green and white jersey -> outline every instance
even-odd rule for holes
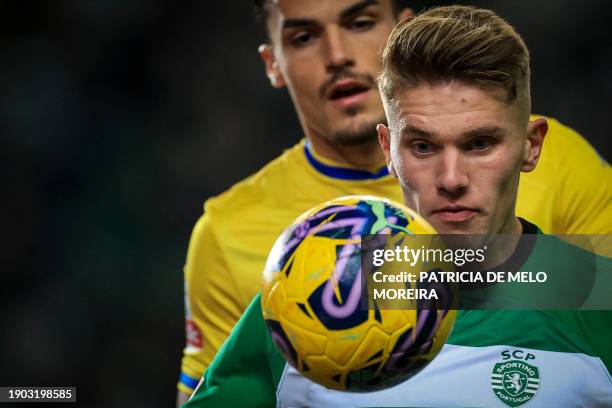
[[[425,407],[517,407],[529,403],[536,407],[612,407],[612,379],[606,366],[583,339],[551,314],[541,312],[463,311],[459,316],[453,334],[438,356],[421,372],[407,381],[386,390],[369,393],[348,393],[328,390],[306,379],[287,364],[276,388],[279,407],[373,407],[378,406]]]
[[[385,390],[366,393],[353,393],[330,390],[305,378],[284,360],[272,342],[262,317],[259,294],[254,299],[213,361],[187,407],[247,406],[258,407],[517,407],[612,407],[612,378],[609,373],[612,362],[612,311],[459,310],[454,329],[447,343],[436,358],[419,373],[408,380]],[[529,258],[540,256],[537,244]],[[561,258],[566,251],[559,251],[554,255]]]

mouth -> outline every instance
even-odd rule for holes
[[[438,218],[440,221],[448,223],[460,223],[465,222],[476,216],[481,211],[476,208],[472,208],[460,206],[448,206],[446,207],[442,207],[433,211],[432,214],[433,216]]]
[[[329,90],[326,97],[335,105],[339,107],[345,107],[357,104],[362,102],[366,99],[371,88],[369,85],[361,81],[353,79],[343,79],[334,83],[334,84]]]

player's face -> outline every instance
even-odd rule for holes
[[[427,218],[439,233],[491,234],[521,232],[514,213],[520,171],[531,171],[536,165],[546,128],[545,119],[528,122],[525,114],[519,111],[518,102],[507,103],[505,90],[479,87],[459,82],[437,85],[423,84],[398,92],[396,101],[387,105],[389,128],[379,126],[379,138],[392,172],[399,178],[406,203]]]
[[[376,140],[375,125],[384,120],[384,112],[375,81],[376,76],[380,69],[380,53],[395,23],[395,18],[390,0],[278,0],[273,4],[267,24],[272,46],[259,48],[266,65],[267,73],[273,85],[278,87],[287,86],[306,134],[311,137],[321,137],[331,142],[346,145],[355,145]]]

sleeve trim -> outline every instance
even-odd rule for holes
[[[179,384],[187,387],[192,390],[194,390],[197,386],[199,382],[199,380],[189,376],[183,372],[180,375],[179,380]]]

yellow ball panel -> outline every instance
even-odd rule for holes
[[[264,302],[262,305],[262,310],[264,319],[271,319],[278,320],[278,313],[282,314],[285,308],[286,298],[283,285],[278,282],[273,282],[266,286],[262,294],[262,299]]]
[[[405,328],[414,326],[416,322],[416,310],[380,310],[382,322],[377,325],[386,333],[394,333],[400,330],[403,332]]]
[[[338,389],[345,388],[340,385],[345,371],[327,357],[326,355],[321,356],[307,356],[304,361],[310,369],[304,373],[304,375],[316,382],[317,382],[329,388]],[[338,381],[334,381],[335,377]]]
[[[329,279],[336,261],[336,244],[341,244],[345,240],[331,240],[327,238],[311,236],[306,238],[296,251],[294,265],[289,276],[284,279],[284,285],[291,287],[291,292],[286,292],[292,297],[303,299],[305,301],[308,297],[316,288]],[[301,271],[301,275],[293,274],[297,270]],[[300,289],[298,295],[298,286]]]
[[[302,357],[309,355],[319,355],[324,354],[328,338],[325,334],[318,334],[314,331],[308,330],[305,324],[297,325],[293,324],[286,319],[282,318],[280,321],[282,326],[294,347]]]
[[[367,365],[385,360],[388,353],[387,347],[389,340],[389,335],[377,327],[371,327],[351,359],[348,365],[352,369],[358,369]],[[378,354],[380,352],[380,356],[373,358],[372,357]]]
[[[365,323],[354,328],[330,332],[330,340],[324,353],[337,364],[342,367],[347,365],[356,351],[368,330],[370,325],[368,321]]]

